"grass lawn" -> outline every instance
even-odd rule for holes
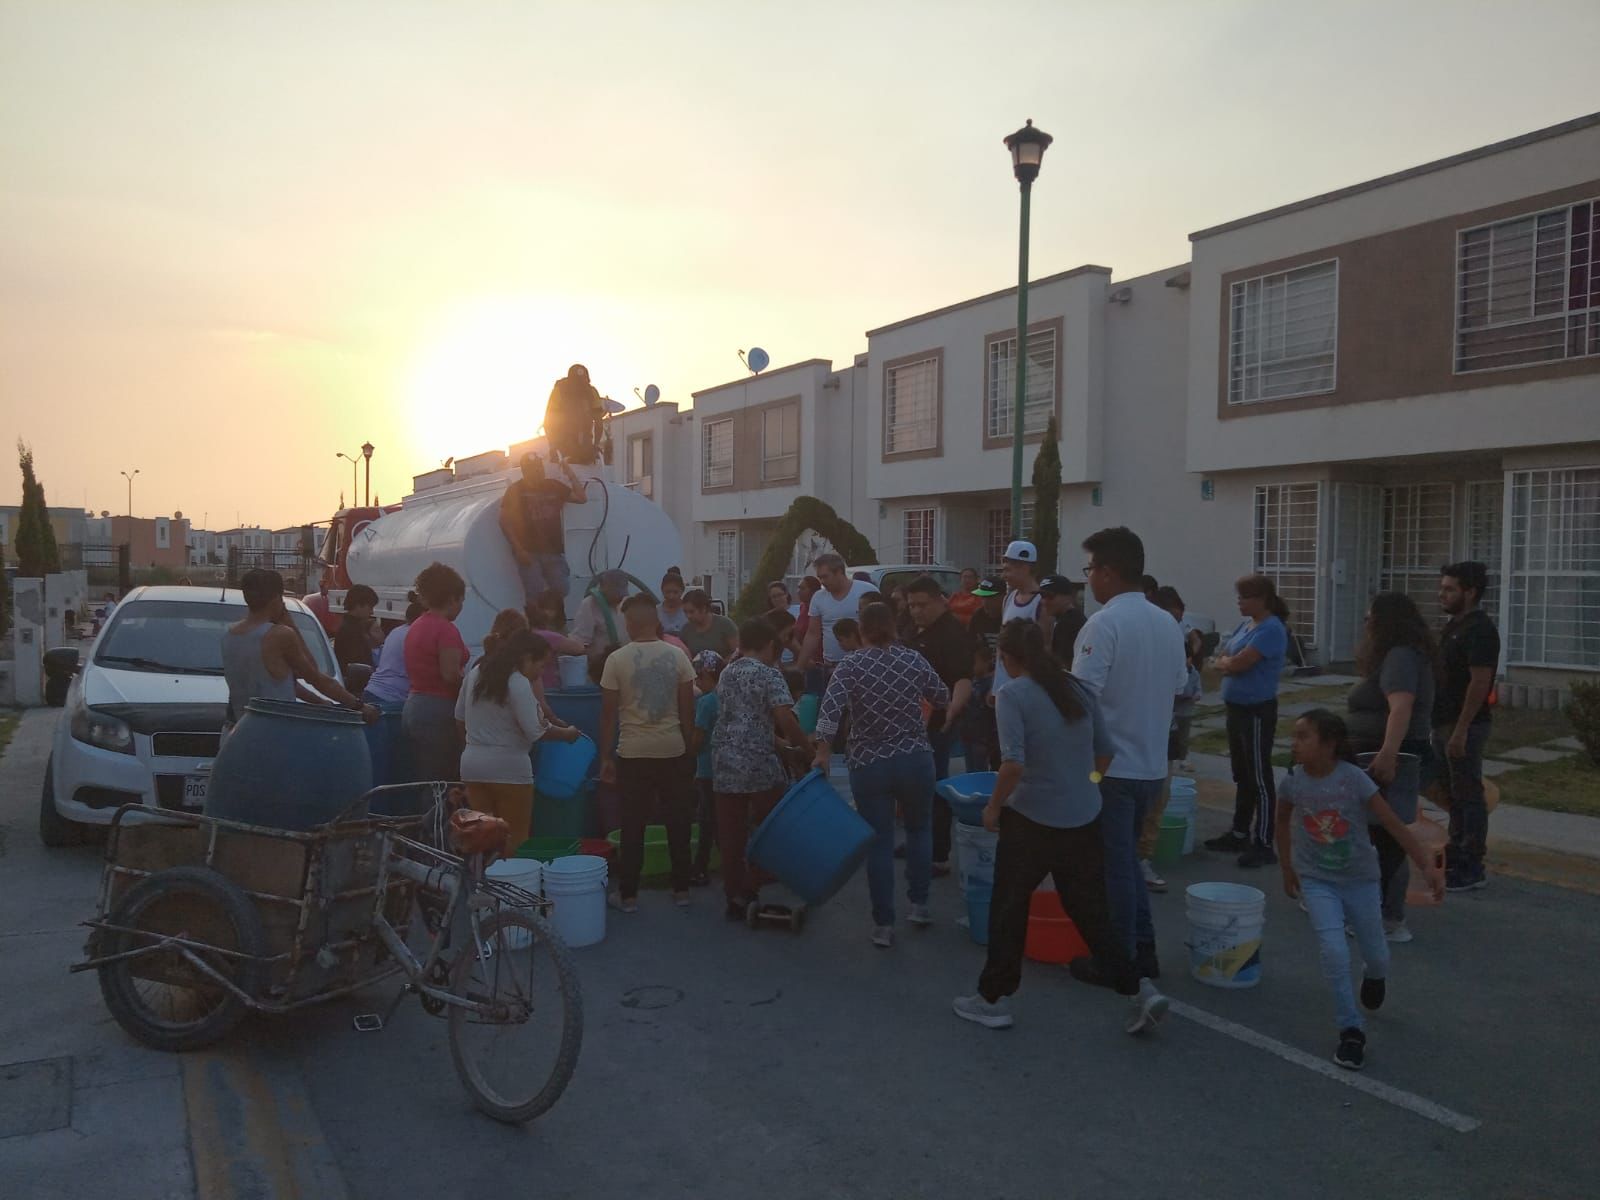
[[[1491,734],[1486,746],[1485,756],[1491,758],[1507,750],[1547,742],[1560,738],[1573,736],[1574,730],[1564,714],[1560,711],[1495,708],[1493,715]]]
[[[20,712],[12,710],[0,710],[0,756],[2,756],[20,720]]]
[[[1600,817],[1600,769],[1585,754],[1581,753],[1550,763],[1529,765],[1495,778],[1503,802],[1546,810]],[[1530,714],[1541,717],[1553,714]]]

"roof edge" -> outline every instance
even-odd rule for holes
[[[1018,287],[1013,286],[932,310],[866,331],[867,338],[902,328],[965,308],[1015,294]],[[1029,281],[1029,290],[1084,274],[1101,274],[1109,277],[1112,273],[1111,268],[1092,264],[1085,264],[1069,270]]]
[[[786,372],[819,365],[831,370],[832,360],[823,358],[811,358],[755,374],[691,392],[691,397],[695,399],[728,388],[742,384],[747,384],[755,379],[772,377]]]
[[[1491,156],[1600,125],[1600,111],[1567,121],[1369,180],[1297,201],[1197,231],[1188,235],[1191,242],[1228,232],[1250,225],[1297,212]]]

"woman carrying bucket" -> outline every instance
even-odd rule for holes
[[[1322,968],[1334,995],[1339,1036],[1334,1063],[1358,1071],[1364,1063],[1364,1023],[1352,986],[1345,926],[1351,927],[1365,963],[1360,1006],[1372,1012],[1384,1003],[1390,955],[1382,924],[1378,855],[1366,831],[1369,819],[1381,824],[1423,872],[1435,897],[1443,896],[1444,877],[1409,830],[1382,797],[1371,777],[1351,762],[1344,721],[1329,711],[1317,708],[1301,716],[1294,725],[1293,750],[1295,765],[1278,791],[1278,839],[1285,891],[1290,898],[1303,898],[1319,943]]]
[[[815,768],[827,772],[832,754],[832,741],[846,715],[851,723],[846,753],[852,795],[862,817],[873,827],[875,837],[866,857],[874,925],[872,943],[881,948],[892,947],[894,939],[894,841],[896,805],[903,809],[910,922],[921,927],[932,923],[927,904],[932,870],[932,799],[936,781],[933,755],[921,708],[924,700],[937,709],[950,705],[949,691],[927,660],[915,650],[895,643],[895,615],[887,603],[875,602],[865,607],[861,622],[864,648],[840,660],[826,689],[816,729]]]
[[[984,827],[998,831],[986,962],[975,994],[954,1000],[956,1015],[989,1028],[1008,1028],[1014,1023],[1007,999],[1020,984],[1031,897],[1046,876],[1052,876],[1063,905],[1097,961],[1103,965],[1119,993],[1132,1001],[1125,1028],[1132,1035],[1154,1028],[1167,1010],[1167,1000],[1148,979],[1142,979],[1111,924],[1105,877],[1099,777],[1111,762],[1110,742],[1096,699],[1051,657],[1037,622],[1020,619],[1006,623],[997,646],[1010,682],[998,695],[996,705],[1001,760],[995,789],[984,812]]]

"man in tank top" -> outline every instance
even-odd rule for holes
[[[329,700],[361,713],[370,724],[378,719],[378,708],[364,702],[345,689],[339,681],[319,670],[289,617],[283,598],[283,579],[277,571],[256,569],[245,572],[240,584],[249,614],[228,629],[222,639],[222,661],[229,694],[228,722],[237,722],[251,699],[295,700],[298,696],[313,699],[298,686],[301,681]]]
[[[1035,576],[1038,563],[1038,550],[1031,541],[1014,540],[1006,547],[1001,575],[1007,589],[1001,616],[1001,629],[1012,620],[1021,619],[1037,622],[1043,631],[1046,643],[1050,643],[1054,619],[1044,604]],[[997,655],[995,677],[990,702],[1009,680],[1001,660]]]

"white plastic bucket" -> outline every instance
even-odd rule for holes
[[[1176,787],[1178,780],[1173,780],[1174,787],[1164,811],[1166,816],[1184,819],[1187,823],[1182,850],[1184,856],[1194,853],[1197,800],[1192,788],[1185,793],[1180,793]]]
[[[558,657],[558,668],[561,688],[566,689],[587,687],[590,683],[587,657],[580,655],[573,656],[563,655]]]
[[[957,854],[958,879],[964,896],[970,883],[976,883],[987,888],[992,888],[994,876],[994,863],[998,834],[977,826],[969,826],[955,821],[955,843]]]
[[[484,871],[488,878],[511,884],[537,895],[540,891],[543,865],[538,859],[511,858],[495,862]],[[506,933],[506,943],[509,948],[517,949],[524,948],[531,940],[528,934],[519,928]]]
[[[568,947],[588,946],[602,941],[605,935],[607,870],[606,860],[600,856],[577,855],[556,859],[543,868],[544,895],[554,903],[550,922]]]
[[[1189,927],[1190,971],[1194,979],[1212,986],[1227,988],[1249,988],[1259,983],[1261,974],[1260,954],[1265,912],[1265,894],[1256,888],[1227,882],[1207,882],[1190,885],[1186,890],[1186,909]]]

